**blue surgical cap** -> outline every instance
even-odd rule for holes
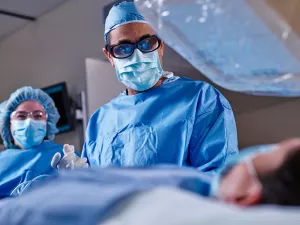
[[[125,1],[114,5],[111,9],[106,19],[105,24],[105,28],[104,39],[106,43],[107,41],[107,36],[109,32],[118,27],[129,23],[139,22],[140,23],[147,23],[145,19],[137,10],[133,2],[127,2]]]
[[[13,111],[22,103],[26,101],[35,101],[40,103],[48,114],[47,125],[47,137],[50,141],[54,139],[55,135],[58,131],[56,125],[60,117],[59,113],[51,97],[43,91],[39,89],[34,89],[31,87],[23,87],[12,93],[9,99],[5,101],[0,104],[0,131],[3,142],[6,148],[16,148],[13,141],[10,130],[10,116]]]

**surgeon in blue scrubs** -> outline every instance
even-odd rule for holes
[[[9,99],[1,104],[0,111],[0,132],[4,144],[7,149],[0,153],[0,198],[10,196],[11,192],[20,184],[33,179],[41,175],[46,175],[54,172],[50,164],[54,154],[58,152],[62,153],[63,146],[53,142],[55,135],[58,131],[56,125],[60,117],[57,109],[52,99],[46,93],[39,89],[34,89],[31,87],[23,87],[12,93]]]
[[[157,164],[171,164],[194,167],[203,172],[214,172],[224,164],[229,156],[237,154],[238,150],[237,143],[237,134],[235,121],[231,106],[221,93],[207,83],[176,76],[163,70],[162,61],[164,50],[164,43],[155,33],[151,27],[138,12],[132,2],[123,2],[112,7],[106,20],[104,37],[106,44],[104,52],[111,64],[115,69],[119,81],[125,85],[126,90],[117,97],[97,110],[91,117],[87,128],[86,139],[83,149],[82,157],[87,157],[91,167],[122,166],[143,166]]]

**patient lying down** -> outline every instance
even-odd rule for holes
[[[7,225],[21,224],[25,225],[46,224],[87,224],[96,224],[100,221],[105,221],[112,209],[125,199],[129,200],[138,193],[145,193],[156,188],[163,187],[186,191],[201,196],[210,197],[216,197],[223,201],[245,206],[259,204],[300,205],[300,139],[294,139],[277,145],[266,151],[255,152],[235,160],[233,164],[226,165],[219,176],[209,177],[200,173],[196,169],[167,166],[158,166],[146,168],[94,168],[63,172],[43,183],[35,185],[21,196],[0,201],[0,221]],[[160,199],[153,199],[153,207],[159,205]],[[12,218],[11,213],[20,216]]]
[[[256,153],[245,157],[224,175],[220,183],[220,187],[217,192],[217,196],[218,196],[225,201],[241,205],[266,204],[291,205],[295,206],[300,204],[300,139],[293,139],[288,141],[283,142],[269,150],[261,153]]]

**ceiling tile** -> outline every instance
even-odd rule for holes
[[[62,3],[66,1],[67,0],[0,0],[0,9],[19,13],[24,14],[30,16],[37,17],[50,10]]]
[[[0,39],[7,35],[8,35],[15,30],[21,27],[27,23],[28,21],[23,20],[15,18],[2,15],[0,15]]]

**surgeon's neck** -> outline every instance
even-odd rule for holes
[[[127,86],[126,93],[128,96],[135,95],[140,93],[145,92],[149,90],[157,87],[161,85],[162,83],[166,78],[164,77],[162,77],[153,87],[147,90],[143,91],[137,91],[132,89],[128,87]]]

